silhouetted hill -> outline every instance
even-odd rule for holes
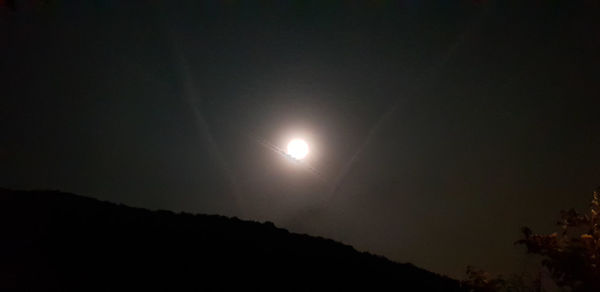
[[[275,290],[279,291],[300,290],[383,290],[406,291],[460,291],[458,282],[407,264],[394,263],[384,258],[356,251],[350,246],[326,239],[291,233],[270,223],[264,224],[219,216],[178,214],[168,211],[152,211],[124,206],[75,195],[53,191],[15,191],[0,189],[0,291],[105,291],[126,290],[131,291],[154,290],[168,291],[179,290]]]

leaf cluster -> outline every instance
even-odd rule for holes
[[[561,212],[560,219],[557,223],[560,231],[549,234],[534,234],[531,229],[524,227],[522,231],[524,237],[514,243],[525,245],[528,253],[537,254],[544,257],[542,264],[547,267],[557,285],[570,288],[574,291],[600,291],[600,193],[597,189],[594,193],[590,206],[589,213],[581,214],[572,209]]]

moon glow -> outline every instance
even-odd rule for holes
[[[309,151],[309,149],[308,145],[304,140],[300,139],[293,139],[288,143],[287,148],[287,154],[291,156],[291,157],[295,159],[300,160],[306,157]]]

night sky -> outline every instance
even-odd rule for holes
[[[600,185],[600,6],[597,1],[126,1],[49,1],[16,1],[15,10],[0,0],[0,187],[19,189],[58,189],[139,207],[227,215],[249,220],[268,221],[292,231],[331,238],[400,262],[409,262],[432,271],[462,278],[467,265],[479,266],[493,272],[520,272],[534,264],[521,247],[513,245],[523,224],[541,232],[550,232],[561,208],[586,208],[594,188]],[[292,137],[303,137],[312,149],[304,163],[296,163],[265,146],[270,144],[283,148]]]

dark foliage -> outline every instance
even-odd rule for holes
[[[532,230],[526,227],[522,229],[524,238],[515,243],[525,245],[529,253],[540,255],[544,257],[542,264],[549,270],[554,281],[561,287],[567,287],[574,291],[600,291],[600,191],[596,190],[593,195],[588,214],[580,214],[572,209],[561,212],[561,218],[557,223],[561,231],[547,235],[541,234],[534,234]]]
[[[455,291],[462,289],[457,281],[418,268],[410,264],[399,264],[378,256],[359,252],[349,246],[330,240],[292,233],[268,223],[263,224],[218,216],[181,214],[165,211],[152,211],[124,206],[75,195],[51,191],[15,191],[0,189],[0,291],[131,291],[154,290],[170,291],[177,290],[275,290],[279,291],[300,290],[338,290]]]
[[[469,292],[531,292],[542,291],[539,277],[530,277],[526,274],[513,274],[506,276],[501,275],[494,277],[489,273],[482,269],[476,268],[472,266],[468,266],[466,270],[467,278],[462,283],[464,287],[469,289]]]

